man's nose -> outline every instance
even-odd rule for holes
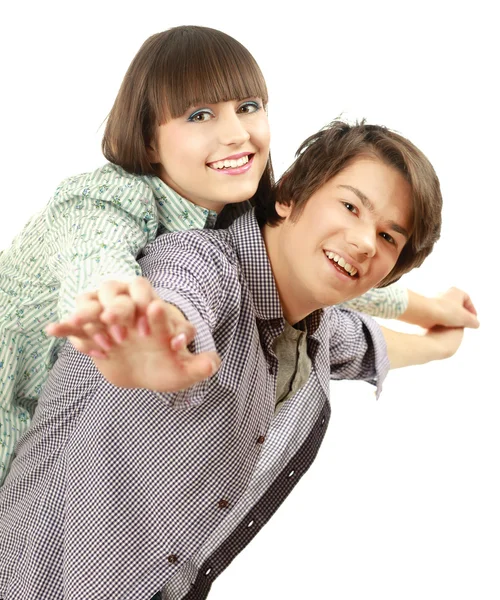
[[[377,235],[375,229],[370,225],[364,225],[359,223],[347,232],[347,239],[354,253],[358,254],[359,259],[361,260],[366,257],[370,258],[374,256],[376,252]]]

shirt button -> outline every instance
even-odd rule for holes
[[[168,556],[167,559],[169,563],[175,563],[179,560],[178,559],[177,555],[173,554],[172,554]]]
[[[265,436],[264,435],[260,435],[257,439],[257,444],[263,444],[265,440]]]
[[[218,502],[218,507],[222,509],[227,508],[229,505],[229,501],[226,499],[220,499]]]

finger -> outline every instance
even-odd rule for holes
[[[147,316],[140,316],[137,320],[137,328],[140,336],[145,337],[150,335],[151,331],[149,323],[148,318]]]
[[[116,324],[108,327],[108,333],[116,344],[120,344],[128,337],[128,332],[127,328],[121,325]]]
[[[123,294],[128,295],[129,283],[126,282],[110,280],[102,283],[97,291],[98,299],[104,309],[108,307],[118,295]]]
[[[175,332],[173,335],[170,346],[172,350],[177,351],[187,347],[195,338],[196,334],[196,328],[190,322],[186,321],[183,323],[175,326]]]
[[[76,309],[74,313],[67,318],[67,320],[75,325],[82,325],[85,323],[98,320],[102,310],[102,305],[95,296],[93,298],[90,294],[86,294],[76,299]]]
[[[464,303],[464,307],[470,312],[477,316],[477,311],[472,301],[469,296],[466,296]]]
[[[70,336],[87,337],[87,336],[82,327],[74,325],[67,321],[63,321],[58,323],[52,323],[47,326],[45,330],[48,335],[55,337],[66,337]]]
[[[177,314],[170,318],[169,324],[171,339],[171,349],[177,351],[187,347],[195,338],[196,334],[196,328],[191,322],[185,319],[183,315],[180,319]]]
[[[86,292],[79,294],[76,298],[76,305],[82,304],[88,301],[91,301],[98,300],[97,293],[96,289],[91,291]]]
[[[98,330],[94,324],[87,324],[82,327],[76,327],[69,324],[57,324],[46,327],[47,334],[57,337],[66,337],[70,338],[77,349],[82,352],[88,354],[88,351],[83,349],[84,344],[89,345],[94,348],[106,351],[110,350],[113,346],[113,340],[105,330]]]
[[[177,338],[175,344],[175,350],[178,350],[185,346],[194,339],[196,330],[192,323],[186,320],[183,314],[175,307],[158,298],[150,303],[147,309],[146,314],[150,331],[154,331],[155,336],[158,336],[163,343],[169,343],[169,338]]]
[[[84,332],[86,337],[92,339],[96,347],[107,352],[114,346],[114,341],[100,322],[95,323],[93,322],[85,324],[82,328]]]
[[[150,331],[154,331],[154,335],[163,343],[167,344],[172,334],[172,325],[167,303],[160,299],[151,302],[146,309],[145,319],[149,327]],[[142,330],[140,326],[143,322],[144,317],[140,317],[138,324],[140,330]]]
[[[221,361],[219,356],[215,351],[199,353],[198,355],[190,354],[183,362],[183,380],[182,384],[189,387],[214,375],[220,367]]]
[[[91,340],[82,340],[81,338],[69,337],[68,339],[75,348],[80,352],[89,356],[93,356],[92,352],[107,358],[106,354],[103,350],[98,348]]]
[[[171,339],[170,346],[173,351],[180,351],[186,348],[188,344],[186,334],[182,333],[175,336]]]
[[[114,341],[111,337],[107,332],[103,331],[104,332],[99,332],[94,335],[93,339],[97,346],[104,351],[107,352],[112,349],[113,345],[114,345]]]
[[[145,314],[147,307],[153,300],[158,299],[158,297],[150,282],[144,277],[137,277],[129,284],[129,293],[140,313]]]
[[[134,322],[136,314],[136,306],[132,298],[127,295],[122,294],[117,296],[109,302],[108,306],[104,310],[100,317],[100,321],[108,325],[117,324],[125,326],[129,326]]]
[[[184,333],[186,345],[193,341],[196,334],[196,329],[192,323],[186,319],[186,318],[179,308],[172,304],[166,303],[169,319],[171,335],[175,338],[179,336],[179,340],[184,340],[183,335]]]
[[[474,313],[468,310],[463,311],[464,315],[463,324],[464,327],[473,328],[478,328],[479,326],[479,322],[476,316],[477,313]]]

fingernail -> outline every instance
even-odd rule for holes
[[[114,341],[118,344],[120,344],[124,341],[125,337],[124,333],[120,325],[114,325],[109,328],[109,332]]]
[[[140,316],[137,323],[138,331],[140,336],[147,337],[149,334],[149,327],[148,322],[146,317],[142,316]]]
[[[90,352],[89,350],[89,355],[94,358],[101,359],[106,359],[108,358],[106,354],[103,352],[96,350],[91,350]]]
[[[185,333],[181,333],[174,337],[171,341],[171,348],[174,350],[179,350],[186,346],[186,344],[187,338]]]
[[[112,348],[112,345],[104,334],[100,333],[93,335],[94,342],[95,341],[103,350],[108,351]]]

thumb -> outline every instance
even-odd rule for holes
[[[209,351],[194,355],[189,355],[184,365],[184,374],[189,386],[206,379],[214,375],[220,367],[221,360],[216,351]]]
[[[477,317],[476,314],[464,308],[463,312],[464,318],[464,322],[463,326],[465,327],[472,328],[479,328],[480,325]]]

